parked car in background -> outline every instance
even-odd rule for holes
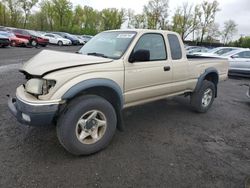
[[[10,45],[10,42],[9,37],[5,36],[0,34],[0,47],[5,47]]]
[[[74,36],[68,33],[62,32],[52,32],[53,34],[57,34],[64,38],[71,40],[72,45],[79,45],[80,43],[77,37]]]
[[[83,39],[86,44],[91,38],[92,40],[93,36],[89,35],[81,35],[81,36]]]
[[[14,33],[6,31],[0,31],[0,35],[3,35],[9,38],[11,45],[12,46],[27,46],[29,45],[29,41],[26,39],[16,37]]]
[[[78,39],[80,44],[82,45],[86,44],[85,43],[84,39],[80,36],[79,35],[75,35]]]
[[[23,38],[29,40],[30,45],[34,47],[40,45],[44,47],[48,46],[49,40],[44,38],[37,32],[30,30],[18,29],[14,29],[12,30],[15,35],[19,38]]]
[[[62,36],[55,34],[51,33],[47,33],[43,35],[43,37],[48,39],[49,41],[49,43],[54,44],[61,46],[66,45],[70,45],[72,44],[71,40],[64,38]]]
[[[247,92],[247,96],[250,100],[250,85],[249,83]]]
[[[192,48],[188,50],[187,51],[188,56],[189,55],[193,55],[195,53],[199,52],[204,53],[202,52],[207,52],[210,50],[208,48],[204,47],[197,46],[196,48]]]
[[[230,47],[219,47],[212,49],[206,52],[200,52],[194,53],[192,54],[198,56],[213,57],[217,57],[229,52],[235,50],[240,49],[242,48]]]
[[[229,73],[227,74],[234,76],[239,76],[250,77],[250,49],[238,49],[222,55],[221,57],[229,60]]]
[[[184,46],[186,50],[186,51],[194,49],[198,47],[199,46],[190,46],[186,45]]]

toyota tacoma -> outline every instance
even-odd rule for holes
[[[11,112],[21,124],[35,126],[42,126],[55,123],[59,141],[66,150],[76,155],[88,155],[101,150],[108,145],[117,129],[123,130],[122,115],[122,110],[129,107],[169,97],[183,95],[190,96],[190,104],[196,112],[204,113],[209,109],[217,95],[219,81],[227,80],[228,68],[228,61],[223,59],[191,56],[187,56],[180,36],[176,32],[157,30],[138,30],[119,30],[105,31],[95,36],[76,53],[72,53],[44,50],[26,62],[20,70],[26,76],[27,82],[17,88],[15,97],[8,99],[8,106]]]

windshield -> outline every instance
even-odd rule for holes
[[[42,35],[37,32],[31,30],[27,31],[32,35],[38,37],[42,37],[40,36]]]
[[[53,34],[55,38],[58,38],[56,39],[61,38],[63,37],[57,34]]]
[[[211,49],[207,52],[212,53],[213,53],[217,51],[223,49],[221,48],[215,48]]]
[[[113,32],[103,32],[99,34],[94,37],[80,49],[79,53],[86,55],[92,55],[105,57],[113,59],[119,59],[123,55],[136,34],[136,32],[126,31],[127,32],[121,31],[115,31]]]
[[[1,35],[8,37],[13,37],[15,35],[13,33],[7,32],[0,32]]]
[[[231,51],[221,55],[222,56],[230,56],[235,54],[236,53],[240,52],[242,50],[233,50]]]

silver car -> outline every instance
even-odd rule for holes
[[[221,56],[228,59],[229,61],[229,75],[239,76],[250,77],[250,49],[240,49],[229,52]]]
[[[247,95],[250,99],[250,84],[247,92]]]

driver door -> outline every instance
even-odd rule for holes
[[[171,61],[169,61],[167,57],[167,53],[164,36],[158,33],[148,33],[141,36],[134,48],[132,53],[141,50],[148,50],[150,54],[149,60],[146,61],[134,62],[133,63],[129,62],[125,63],[125,103],[128,104],[138,103],[162,96],[170,93],[170,84],[172,81],[172,66]]]

